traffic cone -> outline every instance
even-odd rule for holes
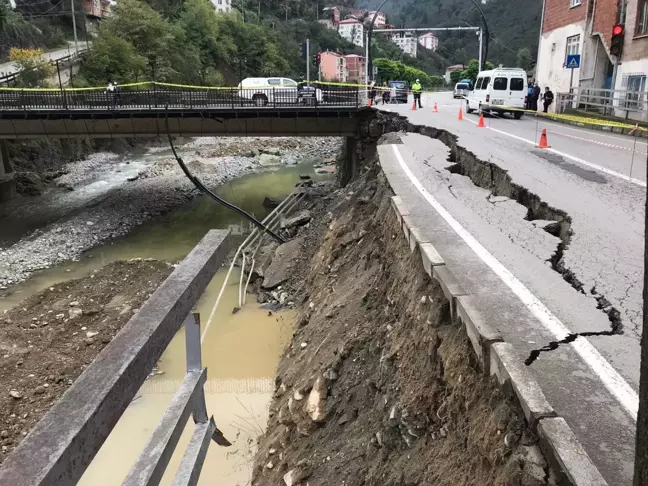
[[[433,112],[439,112],[438,109],[437,103],[435,101],[434,105]]]
[[[461,121],[463,120],[463,112],[461,107],[460,107],[458,115],[458,120]]]
[[[479,121],[477,125],[478,128],[484,128],[486,127],[485,125],[483,112],[480,116]]]
[[[368,99],[368,106],[370,106],[371,108],[372,104],[372,99],[370,96]]]
[[[547,136],[547,130],[543,128],[539,144],[535,147],[540,148],[549,148],[552,146],[548,145]]]
[[[414,101],[412,105],[412,106],[411,110],[416,111],[417,109],[416,105],[416,101]]]

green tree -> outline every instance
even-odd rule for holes
[[[42,57],[43,51],[39,49],[28,49],[12,48],[9,55],[9,59],[18,67],[21,72],[19,79],[19,86],[28,88],[42,87],[47,85],[47,79],[54,74],[54,67]]]
[[[84,64],[84,75],[91,84],[102,85],[110,81],[117,81],[121,83],[132,82],[143,79],[146,75],[147,67],[147,58],[137,53],[136,48],[129,42],[106,31],[102,30]]]
[[[526,71],[530,70],[534,65],[534,61],[529,48],[523,47],[518,50],[517,55],[517,60],[516,67],[522,68]]]

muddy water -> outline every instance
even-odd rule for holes
[[[294,315],[290,312],[274,313],[270,316],[251,299],[238,313],[232,315],[232,308],[237,305],[239,273],[233,272],[214,319],[203,341],[203,365],[208,368],[208,380],[205,387],[208,412],[213,415],[218,426],[233,444],[231,448],[221,448],[211,443],[200,481],[200,485],[242,486],[250,483],[252,458],[255,451],[256,438],[264,430],[273,387],[273,380],[281,351],[291,337]],[[234,235],[232,247],[236,247],[250,229],[249,224],[207,197],[199,198],[166,215],[150,221],[128,235],[109,244],[89,251],[81,261],[68,263],[36,273],[27,281],[13,289],[13,293],[0,301],[0,313],[25,298],[55,283],[84,276],[114,260],[141,257],[171,261],[183,258],[210,228],[229,228]],[[137,455],[145,445],[185,374],[184,334],[182,330],[174,339],[162,357],[158,367],[162,373],[151,378],[146,382],[89,468],[79,484],[87,486],[121,484]],[[309,173],[316,180],[324,177],[315,176],[311,165],[298,165],[243,177],[221,187],[219,194],[261,219],[269,212],[261,205],[265,196],[280,198],[288,194],[303,173]],[[206,322],[225,276],[226,269],[221,269],[199,301],[198,310]],[[170,484],[194,425],[190,419],[162,484]]]

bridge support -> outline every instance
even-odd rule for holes
[[[15,196],[15,183],[13,169],[10,162],[7,144],[6,140],[0,140],[0,203],[7,201]]]
[[[357,141],[356,137],[346,137],[344,145],[343,158],[339,167],[338,168],[338,179],[341,186],[346,186],[355,177],[357,169]]]

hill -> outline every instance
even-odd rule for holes
[[[524,68],[529,68],[537,52],[542,5],[542,0],[490,0],[484,4],[478,1],[488,22],[491,37],[488,60],[497,65],[501,63],[507,66],[519,65],[518,56]],[[478,11],[469,0],[460,2],[456,0],[407,0],[403,2],[388,0],[384,9],[389,14],[389,22],[401,27],[426,27],[481,26],[482,22]],[[474,33],[446,33],[440,32],[437,34],[440,44],[439,55],[452,63],[467,63],[469,59],[477,57],[478,51],[478,40]],[[358,0],[358,5],[364,8],[377,8],[382,0]]]

